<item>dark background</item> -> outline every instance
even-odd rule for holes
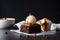
[[[24,19],[28,16],[29,12],[32,12],[33,16],[34,14],[37,19],[38,20],[44,17],[46,17],[50,19],[51,21],[52,19],[52,22],[56,23],[60,23],[60,14],[58,13],[60,13],[59,9],[60,9],[59,5],[59,1],[57,0],[52,0],[54,1],[50,0],[0,0],[0,17],[11,17],[16,18],[16,22],[18,22],[24,20],[26,20]]]

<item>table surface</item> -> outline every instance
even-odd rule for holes
[[[59,30],[56,34],[52,35],[47,35],[35,36],[27,36],[23,34],[21,34],[14,32],[10,31],[10,29],[4,29],[0,30],[0,40],[60,40],[60,32]]]

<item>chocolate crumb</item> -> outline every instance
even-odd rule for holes
[[[19,36],[22,37],[22,35]]]
[[[59,32],[59,29],[57,27],[56,32]]]
[[[5,34],[8,34],[6,31]]]

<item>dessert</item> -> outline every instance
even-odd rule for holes
[[[0,20],[6,20],[6,18],[0,18]]]
[[[21,27],[20,31],[22,32],[29,33],[37,33],[41,32],[41,28],[39,24],[36,24],[36,20],[35,16],[34,16],[30,14],[29,15],[26,19],[25,23],[21,25],[20,29]]]
[[[44,18],[40,20],[41,29],[44,33],[44,31],[49,31],[51,27],[51,20],[47,19],[48,18]]]

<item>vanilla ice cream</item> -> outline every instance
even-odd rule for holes
[[[26,19],[26,23],[30,23],[35,24],[36,23],[36,19],[35,16],[34,16],[30,14]]]

